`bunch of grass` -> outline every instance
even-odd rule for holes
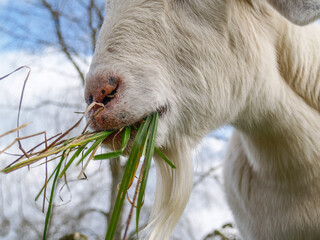
[[[56,166],[37,196],[35,200],[39,198],[42,193],[46,191],[47,185],[52,179],[52,186],[47,210],[43,235],[43,239],[46,239],[50,216],[52,211],[53,199],[58,178],[61,178],[66,175],[67,171],[75,160],[77,160],[75,166],[79,166],[86,159],[88,160],[84,165],[79,176],[83,175],[86,168],[91,160],[102,160],[114,158],[121,156],[127,145],[130,138],[131,130],[132,126],[127,126],[120,130],[121,135],[121,148],[118,150],[98,155],[94,155],[102,142],[108,140],[106,139],[116,131],[106,131],[90,133],[86,132],[76,137],[70,138],[66,140],[61,140],[62,134],[54,141],[50,144],[46,141],[29,150],[30,151],[23,151],[27,154],[21,156],[8,166],[1,170],[2,173],[9,173],[38,162],[44,160],[41,164],[45,164],[57,158],[60,158]],[[136,232],[138,235],[139,218],[142,205],[150,167],[152,158],[155,152],[165,160],[171,167],[176,168],[155,145],[158,121],[158,113],[154,113],[146,118],[141,124],[138,130],[131,149],[120,186],[112,216],[105,239],[109,240],[113,239],[126,194],[132,183],[136,174],[141,157],[144,157],[132,205],[131,212],[128,218],[125,234],[123,239],[126,239],[127,230],[130,223],[134,204],[137,198],[136,209]],[[44,150],[35,151],[43,143],[47,145]],[[2,137],[12,132],[19,130],[15,129],[0,136]],[[0,152],[2,153],[8,149],[8,147]],[[19,141],[15,139],[14,143]]]
[[[174,169],[175,167],[155,145],[155,142],[159,117],[157,112],[146,117],[141,123],[138,129],[134,126],[127,126],[121,129],[112,131],[105,131],[89,133],[85,131],[90,122],[90,120],[80,136],[64,139],[73,129],[77,127],[84,117],[96,103],[92,103],[87,109],[79,121],[67,131],[47,139],[45,131],[24,137],[19,137],[19,130],[27,125],[26,123],[1,135],[0,138],[4,137],[13,132],[17,132],[18,137],[4,149],[0,150],[0,154],[4,153],[17,142],[22,153],[14,162],[0,171],[3,173],[10,173],[14,171],[33,164],[38,163],[46,165],[46,176],[45,183],[35,199],[36,201],[43,193],[43,210],[45,203],[47,185],[51,182],[51,189],[44,227],[43,235],[43,239],[47,239],[48,226],[52,210],[54,195],[58,179],[64,177],[74,161],[76,161],[75,167],[81,164],[82,168],[79,176],[83,175],[86,168],[91,160],[104,160],[114,158],[121,156],[126,148],[130,138],[132,128],[136,128],[137,132],[130,151],[112,215],[108,228],[105,239],[109,240],[113,239],[127,191],[131,186],[136,175],[141,157],[143,162],[139,175],[138,181],[135,192],[123,239],[126,239],[127,234],[132,215],[133,209],[136,205],[136,234],[138,234],[139,219],[152,158],[155,152]],[[121,148],[115,151],[97,155],[96,152],[100,146],[105,141],[110,141],[110,137],[116,132],[121,133]],[[45,135],[45,140],[39,144],[27,151],[23,149],[20,140],[30,138],[41,134]],[[56,165],[50,176],[47,173],[47,164],[55,159],[59,159],[59,161],[55,161]],[[23,94],[22,92],[19,108],[19,116]],[[45,149],[38,150],[43,144]],[[87,162],[83,164],[86,158]],[[19,118],[17,122],[19,126]],[[29,75],[29,71],[26,81]]]

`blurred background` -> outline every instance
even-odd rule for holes
[[[29,123],[31,124],[20,132],[21,137],[40,132],[45,131],[47,138],[70,128],[82,116],[75,112],[83,112],[86,107],[83,96],[84,81],[95,46],[104,15],[105,0],[0,0],[0,78],[21,66],[30,66],[31,73],[26,87],[21,111],[20,124]],[[92,161],[86,171],[87,178],[77,179],[81,169],[75,167],[70,169],[68,173],[67,186],[64,179],[60,179],[55,195],[53,213],[50,223],[48,239],[74,239],[74,233],[81,233],[84,239],[104,239],[111,215],[117,187],[122,177],[126,159],[113,159],[104,161]],[[225,199],[222,184],[222,158],[232,131],[231,127],[225,127],[209,134],[193,152],[195,174],[193,190],[188,206],[173,234],[172,239],[184,240],[235,239],[232,216]],[[0,239],[10,240],[27,239],[42,239],[45,215],[42,211],[43,195],[36,201],[34,200],[45,181],[45,167],[36,164],[28,168],[22,169],[6,175],[0,173]],[[23,69],[0,81],[0,135],[16,127],[19,102],[24,81],[29,69]],[[155,168],[151,167],[145,200],[140,219],[141,227],[146,224],[151,209],[155,187]],[[21,153],[18,147],[14,146],[0,156],[0,169],[17,159],[10,154]],[[130,205],[127,201],[115,239],[121,239]],[[44,140],[44,134],[36,137],[21,141],[23,148],[27,149]],[[4,138],[0,138],[0,151],[10,144],[18,135],[14,133]],[[48,174],[54,169],[55,163],[48,163]],[[83,122],[78,131],[72,131],[72,135],[79,134],[85,124]],[[129,235],[133,236],[135,227],[133,222]],[[47,199],[50,192],[50,183],[47,190]]]

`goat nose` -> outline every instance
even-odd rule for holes
[[[87,93],[86,100],[88,105],[92,103],[93,102],[101,103],[105,105],[106,105],[116,96],[119,83],[119,78],[115,76],[109,76],[107,77],[101,78],[97,78],[88,84],[87,88],[89,88],[88,95]],[[96,106],[92,107],[94,111],[100,108],[97,104]]]

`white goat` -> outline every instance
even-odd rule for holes
[[[150,224],[145,238],[155,240],[168,239],[188,201],[192,186],[192,164],[190,151],[207,133],[225,124],[232,124],[235,129],[226,159],[224,175],[227,198],[242,236],[243,240],[320,240],[320,234],[320,32],[316,25],[301,27],[291,23],[304,25],[320,17],[320,2],[315,0],[125,0],[109,0],[106,16],[87,78],[85,95],[88,102],[97,101],[105,104],[105,109],[95,117],[93,127],[98,130],[117,128],[137,122],[150,113],[157,111],[161,113],[157,143],[178,168],[173,171],[162,159],[157,160],[157,189]],[[110,93],[117,93],[115,98],[107,98]]]

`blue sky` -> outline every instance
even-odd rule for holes
[[[34,38],[41,42],[56,42],[58,41],[56,36],[53,23],[50,19],[48,11],[42,8],[31,6],[38,1],[14,0],[0,0],[0,29],[6,29],[14,33],[15,37],[9,37],[5,34],[1,34],[0,41],[0,51],[9,51],[19,49],[32,52],[43,51],[44,45],[35,43]],[[49,2],[53,2],[54,6],[64,10],[67,16],[61,19],[62,30],[68,45],[71,47],[76,46],[77,50],[86,55],[92,55],[92,51],[90,39],[90,30],[87,25],[88,21],[88,14],[84,8],[79,4],[80,0],[48,0]],[[99,7],[104,13],[104,0],[98,0]],[[94,24],[97,23],[98,18],[94,14]],[[90,2],[88,0],[84,0],[85,4]],[[72,11],[72,16],[68,15]],[[82,24],[78,25],[77,22]]]
[[[7,29],[13,33],[14,37],[12,38],[5,34],[1,34],[0,43],[1,50],[6,51],[14,50],[18,48],[26,48],[30,47],[29,42],[25,36],[29,36],[38,35],[41,37],[41,35],[50,37],[50,31],[45,31],[49,27],[44,27],[39,19],[32,17],[28,17],[26,13],[33,12],[36,14],[39,14],[39,12],[35,12],[35,10],[31,10],[28,4],[24,3],[24,1],[20,1],[14,0],[13,1],[1,0],[2,5],[0,9],[0,25],[2,29]],[[18,41],[13,41],[13,38],[17,38],[22,35],[25,38],[22,38]],[[14,9],[18,9],[20,11],[14,11]],[[39,17],[44,17],[42,13]]]
[[[14,35],[11,37],[5,34],[1,34],[0,43],[0,51],[8,51],[18,49],[23,49],[27,51],[35,51],[42,50],[46,43],[57,43],[58,39],[56,35],[55,26],[49,13],[49,11],[42,6],[36,5],[37,1],[20,1],[14,0],[10,1],[4,0],[0,0],[0,29],[4,30]],[[89,17],[88,13],[85,7],[78,3],[82,1],[72,0],[67,1],[63,0],[48,0],[53,3],[53,9],[61,9],[64,14],[60,19],[62,32],[63,36],[65,36],[65,40],[70,48],[76,46],[77,50],[83,54],[90,55],[92,54],[91,41],[90,34],[91,32],[88,25]],[[95,1],[99,4],[98,8],[104,13],[104,0]],[[93,26],[96,27],[99,19],[96,14],[93,14]],[[90,1],[83,1],[86,5]]]

